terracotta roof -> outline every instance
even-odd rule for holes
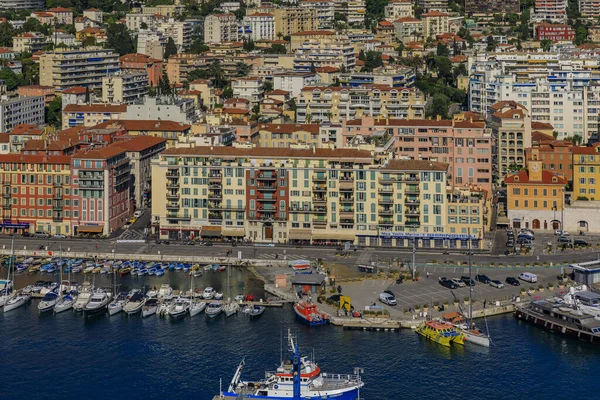
[[[201,95],[202,93],[202,91],[196,90],[186,89],[182,89],[177,92],[180,95]]]
[[[592,147],[588,146],[576,146],[578,147],[573,147],[572,152],[575,156],[575,154],[586,155],[600,155],[599,148],[600,150],[600,148],[596,146]]]
[[[420,15],[423,17],[439,17],[448,16],[448,14],[446,13],[441,12],[437,11],[431,11],[427,13]]]
[[[198,79],[188,83],[191,85],[194,84],[211,84],[211,81],[209,80],[202,79]]]
[[[250,112],[251,111],[247,109],[237,108],[225,107],[221,110],[225,113],[230,114],[249,114]]]
[[[64,112],[95,112],[97,113],[101,112],[106,113],[123,113],[127,111],[127,105],[122,105],[100,104],[83,105],[75,104],[70,104],[65,107]]]
[[[57,7],[49,9],[46,11],[55,12],[73,12],[73,11],[67,8],[61,7]]]
[[[126,152],[127,150],[121,147],[121,143],[115,142],[107,146],[91,150],[87,149],[79,151],[73,155],[73,159],[108,159],[114,157],[118,155]]]
[[[13,163],[41,164],[70,164],[71,160],[71,156],[56,155],[52,156],[42,155],[35,155],[27,154],[15,153],[13,154],[8,154],[0,155],[0,163],[4,162]]]
[[[285,95],[283,96],[290,94],[290,93],[291,92],[280,89],[276,89],[265,93],[265,95],[269,96],[270,95]]]
[[[141,136],[136,136],[124,141],[120,141],[116,142],[122,148],[128,151],[139,152],[168,141],[166,138],[161,138],[152,136],[140,135]]]
[[[334,35],[335,33],[336,32],[325,30],[313,30],[309,31],[302,31],[291,34],[291,36],[297,36],[316,35]]]
[[[499,112],[499,111],[492,114],[495,117],[503,119],[514,119],[515,116],[519,116],[517,117],[522,118],[524,117],[524,113],[522,110],[510,109],[504,112]]]
[[[259,129],[277,133],[292,133],[300,131],[305,131],[314,134],[318,134],[319,132],[320,124],[262,124]]]
[[[302,149],[280,148],[257,147],[249,148],[240,148],[225,146],[216,146],[214,147],[200,146],[189,148],[172,148],[165,151],[160,155],[186,155],[209,156],[257,157],[280,158],[328,158],[339,159],[346,162],[356,158],[366,159],[370,162],[372,159],[371,151],[341,148],[334,149],[326,148]]]
[[[420,22],[422,21],[416,18],[410,17],[403,17],[398,19],[397,19],[393,22],[398,22],[402,23],[407,22]]]
[[[532,121],[531,126],[532,129],[539,130],[544,129],[553,130],[554,128],[552,124],[548,123],[541,122],[537,121]]]
[[[468,57],[464,55],[458,55],[451,58],[450,59],[451,62],[454,63],[463,63],[468,61]]]
[[[448,164],[439,162],[428,161],[424,160],[390,160],[386,166],[382,169],[389,170],[416,171],[428,170],[429,171],[447,171]]]
[[[545,142],[549,141],[551,142],[555,140],[553,136],[551,135],[546,134],[539,131],[533,131],[532,134],[532,142]]]
[[[119,61],[122,62],[141,62],[145,63],[154,62],[162,62],[162,60],[152,58],[149,56],[144,54],[136,53],[130,53],[119,57]]]
[[[75,86],[77,87],[73,87],[63,90],[62,93],[65,94],[85,94],[86,92],[86,88],[82,86]]]
[[[494,110],[499,110],[506,107],[511,107],[516,109],[517,108],[524,109],[526,108],[517,102],[515,101],[510,100],[512,101],[501,101],[494,104],[489,107]]]
[[[551,171],[547,170],[542,171],[542,181],[529,181],[529,175],[527,170],[523,170],[508,176],[504,180],[505,183],[531,183],[565,185],[569,182],[566,179],[555,173]],[[553,178],[556,178],[556,181],[553,181]],[[519,178],[515,181],[515,177]]]
[[[107,121],[93,127],[96,128],[105,129],[112,128],[121,128],[127,131],[166,131],[170,132],[174,131],[181,132],[188,130],[191,126],[187,124],[183,124],[178,122],[165,120],[115,120],[111,121]]]
[[[248,104],[250,103],[249,100],[242,98],[233,98],[226,100],[224,104],[226,105],[229,104],[241,103]]]
[[[38,125],[32,124],[19,124],[15,126],[14,126],[12,130],[8,134],[15,135],[22,135],[26,134],[31,135],[40,135],[43,133],[43,129],[39,129]]]
[[[10,139],[10,135],[6,133],[0,133],[0,143],[9,143]]]
[[[390,27],[394,25],[390,22],[386,20],[382,20],[384,21],[380,21],[378,25],[382,26],[386,26]]]

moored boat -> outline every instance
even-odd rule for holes
[[[211,318],[213,318],[217,316],[222,312],[223,308],[222,302],[218,301],[213,301],[208,304],[208,305],[205,310],[206,315]]]
[[[73,294],[67,294],[58,299],[54,307],[54,314],[58,313],[72,309],[75,302],[77,298],[77,296]]]
[[[260,316],[265,312],[266,308],[267,307],[256,304],[252,305],[253,304],[249,304],[243,309],[243,313],[252,319]]]
[[[96,315],[105,312],[109,303],[111,299],[111,294],[99,288],[95,293],[92,294],[89,301],[86,305],[84,309],[84,315],[89,316]]]
[[[141,293],[137,292],[130,297],[128,302],[124,305],[123,310],[126,314],[131,315],[137,314],[141,311],[144,304],[145,304],[146,299]]]
[[[73,305],[73,309],[78,312],[83,311],[83,310],[89,301],[93,293],[94,289],[93,285],[89,282],[84,282],[79,290],[79,293],[77,299]]]
[[[128,294],[127,292],[120,292],[116,297],[108,306],[108,314],[111,316],[116,314],[122,311],[124,306],[127,302],[127,298]]]
[[[18,293],[17,293],[13,296],[7,300],[4,306],[4,310],[3,310],[5,313],[13,310],[23,306],[29,302],[31,298],[29,294],[22,292]]]
[[[38,307],[40,313],[44,313],[53,310],[57,302],[58,296],[59,295],[55,292],[50,292],[46,293],[43,299],[39,302]]]
[[[154,314],[156,314],[159,306],[159,302],[158,299],[154,298],[148,298],[142,308],[142,317],[145,318]]]
[[[477,328],[473,325],[469,326],[469,324],[462,315],[456,312],[450,312],[442,315],[443,320],[452,325],[460,332],[464,335],[465,341],[470,343],[479,345],[485,347],[490,347],[490,340],[488,336],[483,332]]]
[[[421,335],[444,346],[449,347],[453,344],[464,345],[464,335],[458,331],[454,326],[446,322],[443,322],[432,320],[426,322],[416,329],[416,332]]]
[[[293,308],[296,315],[299,320],[305,323],[310,326],[314,326],[326,324],[329,322],[328,316],[324,313],[319,312],[315,304],[309,301],[303,301],[294,303]]]
[[[223,311],[227,317],[228,317],[235,314],[239,311],[240,307],[238,303],[234,302],[227,302],[223,307]]]
[[[184,317],[188,312],[190,305],[190,301],[182,297],[178,297],[173,303],[170,307],[168,313],[169,317],[173,319],[178,319]]]

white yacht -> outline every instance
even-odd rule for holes
[[[89,282],[84,282],[81,286],[79,290],[79,294],[76,301],[73,305],[73,309],[78,312],[83,311],[90,299],[94,291],[93,285]]]
[[[238,312],[240,308],[239,304],[235,302],[228,302],[223,306],[223,310],[226,316],[228,317]]]
[[[129,315],[133,315],[140,312],[146,301],[146,298],[140,293],[135,293],[123,307],[123,312]]]
[[[143,318],[156,314],[159,306],[158,299],[154,298],[148,298],[142,308],[142,316]]]
[[[216,317],[218,315],[222,312],[223,308],[222,302],[218,301],[213,301],[207,306],[205,311],[206,315],[212,318]]]
[[[207,300],[213,299],[215,295],[215,290],[211,287],[206,287],[203,292],[202,297]]]
[[[111,316],[116,314],[122,311],[124,306],[127,302],[127,297],[128,293],[126,292],[121,292],[108,306],[108,312]]]
[[[2,279],[4,280],[0,280],[0,307],[2,307],[11,296],[11,295],[13,288],[13,284],[12,280],[6,279]]]
[[[170,307],[168,312],[170,318],[177,319],[185,316],[189,309],[190,305],[190,301],[186,298],[178,297]]]
[[[203,301],[198,302],[194,301],[192,301],[192,302],[189,309],[190,316],[194,316],[200,313],[206,309],[207,303]]]
[[[53,310],[57,302],[58,298],[58,294],[54,292],[50,292],[46,293],[43,299],[39,302],[38,307],[39,310],[41,314],[42,313]]]
[[[169,300],[173,298],[173,289],[167,284],[162,284],[159,289],[157,297],[160,299],[165,299]]]
[[[29,302],[31,298],[30,295],[25,293],[21,292],[9,298],[6,302],[4,306],[4,311],[5,313],[13,310],[22,306],[23,306]]]
[[[77,299],[77,296],[76,296],[72,294],[68,294],[64,296],[63,296],[57,301],[55,306],[54,307],[54,314],[58,313],[69,310],[69,309],[73,308],[73,306]]]
[[[103,313],[106,309],[111,299],[111,294],[105,291],[100,289],[93,293],[84,309],[84,314],[87,316]]]

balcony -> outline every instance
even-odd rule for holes
[[[63,185],[63,183],[61,182],[55,182],[54,181],[53,186],[59,188],[57,187],[62,187]]]
[[[221,182],[222,176],[219,174],[215,174],[213,175],[209,175],[208,180],[209,178],[209,182]]]
[[[324,196],[314,196],[313,198],[313,202],[316,206],[318,204],[325,206],[327,202],[327,198]]]
[[[326,192],[327,190],[327,186],[325,185],[313,185],[313,189],[312,187],[313,192]]]
[[[327,214],[327,212],[328,212],[326,207],[315,207],[314,209],[314,213],[317,214]]]
[[[405,204],[420,204],[420,198],[417,196],[413,197],[407,198],[405,200]]]
[[[11,198],[11,193],[9,192],[3,192],[3,198]]]
[[[340,211],[340,214],[339,212],[340,219],[354,219],[354,210],[346,210],[344,211]]]
[[[418,218],[410,218],[405,221],[405,226],[416,227],[420,226],[420,222]]]
[[[262,180],[275,180],[277,179],[277,175],[274,173],[260,173],[257,178],[259,181]]]
[[[393,193],[393,188],[389,185],[387,186],[383,186],[378,189],[378,192],[381,193]]]
[[[175,210],[180,208],[180,207],[179,203],[175,203],[171,202],[173,203],[167,203],[166,207],[168,211],[169,210]]]
[[[414,185],[409,185],[409,186],[405,188],[404,193],[408,195],[414,194],[418,194],[420,193],[420,189],[418,186]]]
[[[103,174],[99,174],[87,173],[80,172],[79,175],[79,179],[80,181],[91,180],[104,180],[104,176]]]
[[[277,186],[273,185],[269,185],[259,184],[257,187],[258,190],[261,191],[273,191],[277,190]]]
[[[380,196],[378,200],[378,203],[381,204],[393,204],[394,202],[393,198],[390,196]]]
[[[314,181],[312,182],[323,182],[327,180],[327,176],[325,174],[321,174],[315,173],[317,174],[313,174],[312,180]]]
[[[210,200],[221,200],[222,198],[222,194],[219,190],[219,192],[215,192],[209,191],[208,197],[206,197]]]
[[[258,201],[261,202],[276,202],[277,200],[277,198],[276,197],[262,196],[259,195],[257,198]]]
[[[354,198],[352,197],[340,197],[339,203],[352,203],[354,202]]]
[[[400,181],[395,177],[380,177],[378,180],[379,183],[384,185],[386,184],[390,184]]]
[[[378,214],[381,215],[392,215],[394,214],[394,210],[391,208],[381,208],[378,210]]]
[[[169,189],[178,189],[179,187],[179,183],[177,182],[168,181],[167,185],[165,186]]]
[[[378,221],[379,225],[388,226],[393,226],[394,223],[392,219],[381,219]]]
[[[208,185],[209,189],[213,190],[216,189],[222,189],[222,185],[219,183],[212,183]]]
[[[407,174],[399,176],[399,180],[402,182],[409,182],[407,183],[414,182],[420,182],[420,178],[419,175],[415,174]]]
[[[169,199],[179,199],[180,196],[179,193],[172,191],[171,192],[167,192],[166,196],[168,200]]]
[[[178,178],[180,176],[178,168],[177,170],[168,170],[170,171],[166,173],[166,177],[169,178]]]
[[[420,214],[420,209],[415,207],[405,208],[404,213],[406,215],[419,216]]]
[[[339,187],[340,191],[344,191],[353,190],[354,188],[354,184],[353,180],[341,180],[339,183]]]
[[[63,209],[63,205],[61,200],[60,202],[53,202],[53,210],[61,210]]]

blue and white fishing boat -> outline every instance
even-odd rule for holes
[[[165,272],[165,270],[163,268],[158,268],[156,271],[155,275],[158,276],[156,277],[163,276]]]
[[[244,360],[240,363],[229,386],[228,390],[220,395],[229,398],[286,400],[291,399],[297,400],[320,399],[353,400],[359,399],[360,390],[364,385],[361,379],[359,369],[355,369],[356,375],[322,373],[318,365],[304,357],[302,357],[295,339],[288,330],[288,337],[289,349],[292,354],[292,360],[283,360],[275,372],[265,372],[265,379],[258,381],[241,381],[241,374],[245,364]]]
[[[42,313],[46,312],[51,311],[53,310],[57,302],[58,298],[58,294],[55,292],[48,292],[40,302],[38,305],[39,312]]]

